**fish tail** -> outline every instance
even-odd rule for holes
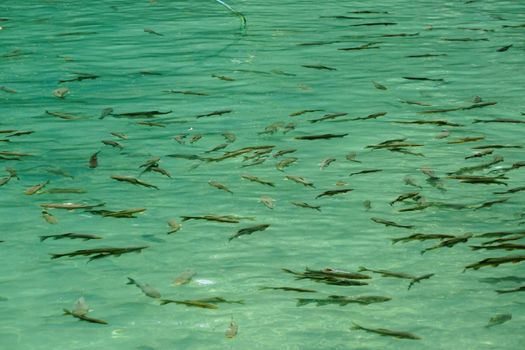
[[[50,237],[48,236],[39,236],[41,242],[47,239],[48,238]]]
[[[56,259],[61,257],[65,255],[62,254],[49,254],[51,255],[51,259]]]
[[[136,286],[136,281],[133,279],[129,277],[127,277],[129,281],[125,284],[135,284]]]
[[[368,269],[366,267],[362,266],[361,265],[358,269],[358,272],[368,271]]]
[[[74,314],[70,311],[64,308],[63,311],[64,311],[63,315],[70,315]]]
[[[351,329],[358,330],[360,330],[365,329],[363,327],[356,323],[352,321],[352,324]]]

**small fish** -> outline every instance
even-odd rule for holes
[[[89,317],[85,315],[77,314],[69,310],[65,309],[63,309],[64,313],[64,315],[70,315],[81,320],[86,321],[92,323],[102,324],[106,325],[109,323],[106,321]]]
[[[331,196],[339,194],[347,193],[348,192],[353,191],[353,189],[346,188],[344,189],[328,190],[324,192],[323,192],[315,197],[316,199],[322,197],[327,196]]]
[[[169,234],[170,234],[178,232],[182,227],[182,225],[178,223],[177,222],[177,221],[173,219],[168,221],[168,225],[170,228],[170,230],[166,233]]]
[[[212,74],[211,76],[218,79],[225,81],[235,81],[235,79],[227,76],[221,75]]]
[[[272,156],[275,158],[277,158],[287,154],[293,153],[297,151],[297,149],[285,149],[283,150],[278,151]]]
[[[206,93],[193,91],[185,90],[168,90],[164,92],[167,92],[175,94],[194,95],[197,96],[208,96],[208,94]]]
[[[241,236],[246,235],[250,235],[255,232],[267,230],[266,229],[271,226],[268,224],[259,224],[261,225],[257,225],[244,228],[237,231],[237,233],[231,236],[228,241],[230,241]]]
[[[363,330],[367,332],[375,333],[384,336],[389,336],[404,339],[419,340],[422,338],[414,334],[408,332],[391,330],[383,328],[369,328],[361,326],[358,324],[352,321],[353,325],[351,329],[358,330]]]
[[[348,135],[348,133],[343,133],[345,134],[325,134],[315,135],[299,136],[295,137],[295,139],[300,140],[316,140],[323,139],[340,138],[344,137]]]
[[[296,206],[299,207],[313,209],[319,211],[321,211],[321,206],[317,205],[318,206],[308,204],[308,203],[296,201],[292,201],[291,203]]]
[[[421,255],[428,251],[436,249],[443,247],[452,247],[457,244],[460,243],[465,243],[474,235],[469,233],[468,233],[466,234],[461,236],[457,236],[450,238],[445,239],[443,240],[438,244],[429,248],[427,248],[421,251]]]
[[[372,82],[373,84],[376,89],[381,90],[387,90],[387,87],[377,82],[373,81]]]
[[[396,223],[392,221],[386,220],[380,218],[374,217],[372,217],[371,220],[377,223],[382,224],[388,227],[389,226],[397,227],[402,228],[411,229],[416,227],[412,225],[404,225]]]
[[[223,109],[225,110],[221,110],[213,111],[208,113],[202,114],[196,116],[197,119],[205,117],[215,116],[219,116],[225,114],[230,113],[234,110],[230,109]]]
[[[403,77],[401,78],[409,80],[426,81],[431,81],[442,82],[445,80],[441,78],[437,78],[419,77]]]
[[[227,143],[222,143],[224,144],[220,144],[209,150],[204,152],[205,153],[209,153],[224,149],[225,148],[229,146],[229,144]]]
[[[316,69],[321,70],[327,70],[334,71],[338,69],[334,68],[318,64],[309,64],[307,65],[302,65],[303,67]]]
[[[414,240],[418,240],[422,241],[426,240],[437,239],[443,240],[444,239],[454,238],[456,237],[452,235],[442,234],[425,234],[418,233],[407,236],[398,238],[390,239],[392,240],[392,244],[394,244],[398,242],[406,242]]]
[[[287,175],[284,177],[287,179],[303,185],[307,187],[310,187],[315,188],[313,182],[308,181],[303,177],[299,176]]]
[[[56,97],[61,98],[65,98],[66,95],[69,94],[70,90],[68,88],[64,87],[60,88],[58,88],[53,91],[53,95]]]
[[[469,159],[473,158],[484,157],[484,156],[492,154],[495,151],[492,149],[486,149],[481,151],[480,151],[473,154],[469,156],[467,156],[463,159]]]
[[[275,187],[275,184],[272,182],[265,180],[259,178],[259,177],[251,175],[241,175],[241,178],[254,182],[261,183],[259,184],[267,185],[273,187]]]
[[[102,237],[96,235],[90,234],[70,233],[66,233],[64,234],[48,235],[40,236],[40,240],[41,242],[49,238],[53,238],[54,240],[66,238],[73,239],[81,239],[85,240],[98,239],[102,239]]]
[[[13,89],[9,88],[5,86],[0,86],[0,90],[5,92],[14,94],[18,92],[17,91]]]
[[[524,292],[525,290],[525,285],[514,288],[508,289],[504,289],[496,290],[497,293],[502,294],[517,292]]]
[[[136,178],[124,176],[114,175],[111,178],[118,181],[132,183],[130,184],[138,185],[150,188],[154,188],[158,190],[160,189],[156,186],[148,183]]]
[[[102,108],[99,119],[103,119],[107,116],[112,114],[114,110],[110,107],[108,107],[103,109]]]
[[[320,163],[320,170],[322,170],[329,166],[331,163],[336,161],[336,158],[330,157],[326,158]]]
[[[396,199],[395,199],[389,203],[391,206],[396,203],[399,202],[419,196],[420,192],[410,192],[399,195]]]
[[[274,209],[274,199],[268,196],[261,196],[260,198],[260,202],[264,204],[266,207],[270,209]]]
[[[224,185],[220,183],[213,180],[209,180],[208,183],[209,185],[221,190],[225,191],[232,194],[234,193],[228,188]]]
[[[480,136],[478,137],[466,137],[448,141],[447,143],[450,144],[458,144],[470,142],[474,142],[479,141],[485,139],[485,136]]]
[[[120,256],[123,254],[134,252],[140,253],[144,249],[148,248],[148,246],[136,246],[132,247],[108,247],[89,249],[76,250],[76,251],[64,253],[51,253],[51,259],[56,259],[64,257],[89,256],[91,256],[89,260],[90,261],[110,256]]]
[[[368,170],[364,170],[356,172],[350,173],[349,176],[352,176],[357,175],[371,173],[384,171],[381,169],[366,169]]]
[[[77,76],[67,79],[62,79],[58,81],[59,83],[72,82],[87,80],[93,80],[98,78],[99,76],[93,74],[81,73],[77,73]]]
[[[106,145],[111,146],[117,148],[123,149],[124,146],[120,143],[112,140],[102,140],[101,142]]]
[[[370,200],[366,200],[364,201],[363,202],[363,206],[366,210],[370,210],[372,208],[371,203],[371,201]]]
[[[510,313],[507,313],[503,314],[498,314],[490,318],[488,324],[484,327],[488,328],[505,323],[506,322],[511,320],[512,319],[512,315]]]
[[[237,335],[238,331],[238,326],[237,324],[232,317],[228,328],[225,333],[225,336],[230,339],[233,338]]]
[[[360,163],[361,163],[361,161],[354,159],[357,157],[357,153],[355,152],[350,152],[344,157],[349,161]]]
[[[180,304],[185,305],[189,307],[196,307],[210,309],[215,309],[219,308],[216,305],[196,300],[179,300],[165,299],[161,299],[159,304],[164,305],[170,303]]]
[[[32,195],[36,193],[45,187],[49,182],[49,180],[31,187],[24,191],[24,194],[27,195]]]
[[[507,256],[492,258],[487,258],[472,264],[467,265],[464,269],[472,269],[477,270],[480,268],[487,266],[491,266],[496,267],[500,265],[500,264],[511,263],[515,264],[522,261],[525,261],[525,255],[511,255]]]
[[[497,49],[496,51],[499,52],[504,52],[511,48],[513,45],[514,44],[510,44],[505,46],[504,46]]]
[[[196,272],[192,270],[187,270],[181,273],[174,279],[173,284],[176,286],[184,285],[189,283],[196,274]]]
[[[308,113],[316,112],[320,111],[324,111],[321,109],[305,109],[303,110],[297,111],[289,114],[290,117],[293,117],[302,115]]]
[[[152,29],[148,28],[144,28],[144,32],[151,34],[153,34],[159,36],[163,36],[163,34],[157,32]]]
[[[258,289],[263,290],[278,290],[289,291],[305,293],[314,293],[317,291],[310,289],[299,288],[293,287],[261,287]]]
[[[44,209],[43,211],[42,209],[42,216],[46,222],[47,222],[50,224],[58,224],[58,219],[54,216],[48,212]]]
[[[147,296],[153,298],[157,298],[157,299],[161,297],[161,295],[159,291],[152,287],[147,284],[139,282],[132,278],[128,277],[128,281],[129,280],[127,284],[131,284],[135,285]]]
[[[296,162],[299,159],[295,157],[290,157],[288,158],[283,159],[276,164],[276,169],[280,171],[284,171],[284,167],[285,168]]]
[[[366,23],[350,25],[351,26],[377,26],[381,25],[384,26],[392,25],[396,25],[398,23],[392,22],[373,22],[371,23]]]
[[[96,168],[98,165],[98,157],[97,157],[100,152],[101,151],[98,151],[96,152],[90,156],[89,163],[89,168]]]

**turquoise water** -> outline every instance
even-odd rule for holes
[[[0,141],[0,151],[28,154],[2,153],[2,168],[14,168],[19,176],[1,186],[0,342],[7,349],[225,349],[516,349],[522,347],[525,310],[521,293],[496,293],[524,285],[525,275],[522,262],[464,270],[466,266],[487,258],[520,255],[520,250],[471,250],[492,238],[475,237],[485,232],[523,231],[523,191],[495,194],[524,185],[523,168],[506,169],[523,160],[523,148],[495,148],[492,155],[468,159],[478,145],[524,146],[522,123],[472,123],[476,120],[523,119],[525,5],[515,1],[386,2],[234,1],[229,4],[247,17],[247,28],[240,29],[240,20],[214,1],[96,1],[6,1],[0,5],[0,101]],[[282,268],[300,272],[330,268],[355,272],[361,267],[418,275],[435,274],[408,289],[410,280],[371,274],[365,286],[338,286],[293,277]],[[106,204],[93,210],[147,209],[133,218],[104,217],[85,210],[48,209],[58,222],[52,225],[43,218],[41,203]],[[129,276],[160,291],[162,299],[191,300],[219,297],[244,303],[222,303],[214,310],[171,303],[163,306],[126,281]],[[104,247],[130,247],[149,246],[140,252],[92,260],[85,256],[50,259],[52,254]],[[417,233],[461,236],[472,232],[473,237],[452,247],[420,252],[441,242],[437,240],[392,243],[392,239]],[[355,304],[301,305],[297,298],[326,299],[330,296],[387,296],[390,301],[366,305]],[[255,152],[215,161],[169,157],[175,153],[216,159],[231,151],[266,144],[274,147],[254,165],[242,158]],[[489,163],[496,154],[505,160],[461,175],[507,177],[491,184],[469,184],[446,176],[462,168]],[[90,307],[89,317],[104,320],[108,325],[89,323],[61,314],[83,296]],[[353,322],[368,328],[383,328],[416,334],[421,340],[402,339],[351,329]],[[198,220],[182,221],[182,216],[235,215],[243,217],[238,224]],[[40,241],[39,236],[69,233],[97,234],[100,240],[62,239]],[[394,150],[366,148],[388,140],[405,139],[405,143],[421,145]],[[155,156],[172,178],[139,167]],[[238,230],[260,224],[270,225],[267,229],[229,240]],[[117,114],[144,111],[169,112],[152,118],[129,118]],[[115,175],[138,178],[158,189],[114,181]],[[348,134],[338,138],[300,141],[297,137],[322,134]],[[487,328],[490,317],[512,313],[512,320]],[[174,285],[174,279],[186,270],[196,273],[188,284]],[[396,123],[442,119],[462,126]],[[419,191],[419,202],[410,199],[389,206],[400,194]],[[316,293],[264,289],[260,287],[287,287],[313,289]],[[252,175],[274,183],[274,187],[242,179],[240,175]],[[285,175],[303,176],[315,188],[286,180]],[[224,336],[233,317],[239,332],[232,340]],[[280,172],[276,167],[280,160],[293,157],[298,159]],[[31,196],[23,193],[31,187],[49,181],[45,188]],[[84,193],[48,193],[55,188],[83,189]],[[379,218],[414,228],[386,226],[370,219]],[[315,198],[325,191],[352,188],[350,192]],[[175,220],[183,227],[169,236],[168,220]],[[97,75],[95,79],[58,83],[80,75]],[[439,180],[431,182],[420,168],[431,168]],[[225,185],[234,194],[209,186],[209,179]],[[88,167],[90,156],[99,150],[97,168]],[[290,201],[307,202],[321,210],[297,207]],[[261,195],[273,198],[273,210],[261,203]],[[64,98],[53,96],[54,89],[69,88]],[[315,122],[330,112],[349,114]],[[102,139],[120,142],[122,148],[102,144]],[[433,204],[416,211],[399,211],[418,205]],[[45,111],[69,114],[69,120],[51,115]],[[322,170],[319,165],[327,158],[337,159]],[[289,149],[297,151],[275,158],[275,152]],[[224,132],[235,133],[235,142],[226,141]],[[112,108],[114,113],[99,119],[104,108]],[[466,138],[485,138],[465,143],[450,143]],[[404,183],[408,175],[421,189]],[[197,92],[201,95],[172,93],[168,90]],[[227,142],[226,149],[204,153]],[[359,163],[345,159],[353,151]],[[522,245],[523,235],[508,243]],[[195,117],[229,109],[221,115]],[[426,115],[423,111],[455,109]],[[301,110],[320,110],[291,117]],[[126,134],[128,139],[120,139],[110,132]],[[348,174],[375,169],[381,171],[352,175]],[[430,78],[435,80],[410,80],[402,77]],[[375,118],[350,120],[387,112]],[[34,132],[14,137],[16,131]],[[173,139],[186,134],[182,144]],[[396,23],[385,25],[359,25],[368,23]]]

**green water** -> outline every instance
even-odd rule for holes
[[[472,123],[477,119],[505,118],[523,120],[524,42],[525,5],[518,1],[324,1],[232,1],[228,3],[247,17],[247,28],[216,1],[108,1],[102,2],[36,0],[1,2],[0,9],[0,112],[1,152],[21,152],[29,157],[3,153],[1,168],[15,168],[18,176],[0,187],[1,252],[0,295],[0,344],[7,349],[372,349],[517,349],[523,346],[525,313],[521,292],[501,294],[494,292],[524,285],[525,271],[520,263],[464,270],[466,266],[487,258],[522,254],[518,251],[469,249],[491,239],[476,237],[448,248],[420,252],[439,243],[439,239],[392,244],[391,239],[418,233],[459,235],[523,230],[523,192],[493,194],[524,185],[524,168],[504,169],[524,160],[522,148],[495,148],[493,155],[465,160],[478,146],[499,144],[523,147],[523,123]],[[408,289],[409,280],[371,274],[365,286],[340,286],[299,279],[283,271],[332,268],[356,272],[361,267],[418,275],[435,274]],[[102,210],[147,209],[135,218],[102,217],[84,210],[47,209],[59,222],[53,225],[43,219],[41,203],[105,204]],[[194,300],[217,297],[245,303],[217,304],[217,310],[173,304],[162,305],[127,283],[127,276],[151,285],[167,299]],[[390,297],[390,301],[367,305],[299,305],[297,298],[327,299],[330,295]],[[103,247],[128,247],[149,246],[141,252],[94,259],[85,256],[50,259],[51,254]],[[446,173],[489,162],[498,154],[505,161],[463,175],[507,177],[496,184],[471,184],[448,178]],[[260,164],[248,166],[252,152],[218,161],[182,159],[167,155],[179,154],[218,158],[231,151],[260,145],[273,145],[272,152],[262,156]],[[105,320],[109,325],[87,323],[62,314],[82,295],[90,307],[89,317]],[[410,341],[352,329],[352,321],[365,327],[410,332],[422,339]],[[212,215],[248,216],[237,224],[192,220],[182,222],[182,216]],[[420,191],[420,203],[435,203],[419,211],[398,211],[418,204],[414,199],[388,205],[402,193]],[[92,233],[104,239],[84,241],[77,239],[39,240],[39,236],[69,233]],[[406,138],[403,142],[419,145],[395,150],[366,148],[388,140]],[[138,168],[154,156],[171,177]],[[139,178],[159,190],[112,180],[115,175]],[[271,225],[267,229],[229,240],[239,229],[261,224]],[[117,114],[143,111],[172,112],[150,118],[128,118]],[[486,329],[490,318],[499,314],[512,314],[512,320]],[[322,134],[348,134],[337,139],[300,140],[295,137]],[[188,284],[173,285],[174,279],[188,269],[196,273]],[[235,133],[237,139],[221,151],[205,152],[226,142],[223,132]],[[420,168],[432,168],[443,185],[437,189]],[[83,188],[84,194],[45,193],[52,188]],[[463,126],[395,123],[415,121],[443,120]],[[314,289],[316,294],[260,288],[266,286]],[[284,179],[286,175],[302,176],[316,187],[306,186]],[[96,79],[59,83],[81,73],[96,75]],[[232,340],[224,336],[233,317],[239,332]],[[246,173],[274,183],[274,187],[240,178]],[[380,218],[415,228],[401,228],[379,224],[370,218]],[[275,168],[279,160],[294,157],[298,160],[280,171]],[[23,191],[49,180],[41,192],[26,196]],[[183,224],[179,232],[169,235],[168,219]],[[320,211],[293,206],[291,200],[320,206]],[[351,192],[315,198],[325,191],[347,188]],[[210,179],[226,185],[234,194],[209,186]],[[70,89],[64,98],[54,97],[53,90],[63,87]],[[97,168],[88,167],[89,157],[99,150]],[[260,202],[261,195],[275,199],[271,210]],[[315,119],[337,112],[349,114],[312,123]],[[467,137],[485,137],[476,142],[448,143]],[[58,118],[45,111],[73,114],[73,119]],[[429,115],[420,112],[461,107],[468,107]],[[288,148],[297,150],[276,159],[274,153]],[[102,144],[102,140],[119,141],[121,149]],[[113,107],[113,114],[100,119],[101,109]],[[329,157],[337,159],[322,170],[319,164]],[[422,188],[406,185],[404,177],[409,176]],[[168,90],[199,92],[206,95],[176,94]],[[5,130],[34,131],[17,137]],[[232,112],[199,118],[195,116],[228,110]],[[292,113],[307,109],[320,110],[290,117]],[[354,151],[359,164],[344,157]],[[124,133],[129,138],[120,140],[110,132]],[[382,171],[355,175],[348,174],[373,169]],[[410,80],[402,77],[422,77],[439,80]],[[445,138],[435,138],[445,129],[451,134]],[[376,118],[350,120],[384,112]],[[183,145],[173,138],[186,134]],[[481,205],[505,197],[506,202]],[[406,57],[425,54],[439,54],[431,57]],[[338,50],[366,45],[360,50]],[[426,105],[402,103],[415,100]],[[159,123],[150,127],[137,122]],[[523,244],[522,238],[508,243]]]

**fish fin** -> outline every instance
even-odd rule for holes
[[[358,330],[364,329],[363,328],[363,327],[359,325],[355,322],[352,321],[352,324],[351,329]]]
[[[136,284],[136,281],[133,279],[129,277],[127,277],[129,281],[125,284]]]

